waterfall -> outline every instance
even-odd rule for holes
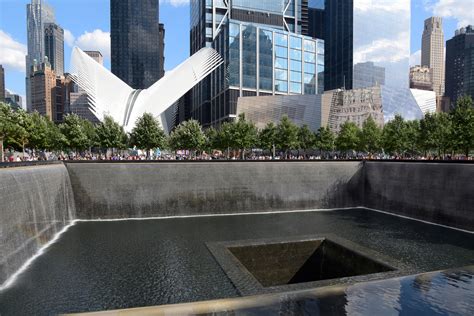
[[[19,269],[57,236],[67,226],[75,219],[76,212],[73,193],[67,169],[62,163],[42,166],[18,167],[0,169],[0,285],[7,282]]]

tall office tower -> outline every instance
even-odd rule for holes
[[[435,91],[438,97],[444,95],[445,85],[444,81],[445,81],[444,41],[443,22],[441,17],[432,17],[425,20],[424,25],[424,29],[422,37],[421,64],[423,66],[429,67],[431,70],[433,86],[433,91]]]
[[[48,58],[52,68],[55,72],[57,76],[62,76],[64,73],[64,31],[61,27],[54,23],[45,23],[45,35],[44,39],[45,45],[44,44],[45,51],[44,53]]]
[[[111,0],[111,69],[114,74],[135,89],[147,89],[157,81],[164,76],[164,27],[159,22],[159,0]]]
[[[26,85],[27,109],[31,112],[31,97],[29,79],[32,72],[32,67],[35,62],[40,63],[44,60],[45,54],[45,50],[44,46],[45,42],[45,23],[55,23],[54,11],[50,6],[46,4],[45,0],[32,0],[31,4],[27,4],[27,49],[28,53],[26,57]]]
[[[46,56],[43,63],[39,64],[35,63],[32,67],[32,71],[30,75],[31,107],[31,111],[36,111],[40,114],[47,117],[51,120],[55,120],[55,106],[54,108],[55,99],[56,75],[51,66]]]
[[[305,22],[303,18],[303,7],[308,4],[306,0],[252,1],[244,0],[222,1],[211,1],[191,0],[190,46],[192,54],[203,47],[214,47],[226,61],[211,76],[193,89],[190,98],[191,116],[205,126],[217,126],[236,117],[238,98],[252,96],[303,94],[315,94],[321,86],[322,77],[317,74],[324,71],[323,42],[301,35],[302,26]]]
[[[464,95],[471,96],[474,100],[474,28],[473,24],[455,31],[455,36],[446,42],[446,90],[445,95],[450,98],[452,106],[455,106],[458,98]]]
[[[385,120],[389,120],[398,113],[409,119],[421,118],[423,114],[409,88],[408,76],[409,72],[411,9],[411,0],[379,0],[375,1],[355,0],[326,0],[325,5],[325,81],[325,90],[344,89],[348,90],[353,89],[368,88],[380,85],[382,89],[382,95]]]
[[[313,38],[324,39],[324,31],[325,23],[324,25],[325,17],[324,0],[309,0],[308,5],[308,11],[307,26],[306,30],[303,29],[303,34],[309,36]]]
[[[4,69],[2,65],[0,65],[0,102],[4,102],[5,100],[5,73]]]

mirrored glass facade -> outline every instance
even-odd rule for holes
[[[349,90],[382,86],[382,96],[384,112],[386,121],[392,119],[396,114],[400,114],[407,119],[421,118],[422,113],[409,88],[410,29],[411,25],[411,0],[326,0],[325,5],[325,44],[326,54],[325,90],[344,89]]]
[[[411,4],[411,0],[354,0],[353,17],[353,54],[354,80],[353,88],[363,88],[373,86],[375,81],[384,81],[375,83],[392,87],[408,88],[409,84],[408,80],[410,51]]]
[[[324,58],[323,41],[291,33],[251,24],[231,20],[228,27],[229,47],[220,53],[227,56],[227,67],[229,75],[229,85],[232,89],[255,91],[258,95],[260,91],[273,94],[312,94],[321,93],[324,85],[322,76],[318,76],[318,72],[324,72]]]

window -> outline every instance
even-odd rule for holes
[[[315,53],[316,51],[316,43],[312,41],[308,40],[304,40],[304,50],[308,52],[311,52]]]
[[[279,92],[283,92],[287,93],[288,91],[288,85],[287,81],[282,81],[276,80],[275,83],[275,90]]]
[[[302,59],[302,52],[299,50],[291,49],[290,52],[290,58],[296,60],[301,61]]]
[[[302,90],[301,83],[296,83],[292,82],[290,85],[290,93],[296,93],[301,94],[302,92]]]
[[[294,49],[300,49],[301,51],[302,45],[302,39],[294,36],[291,36],[290,41],[290,47]]]
[[[279,46],[288,47],[288,36],[280,33],[275,33],[275,44]]]

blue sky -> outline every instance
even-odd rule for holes
[[[84,49],[98,49],[104,54],[106,67],[110,67],[109,8],[109,0],[48,0],[49,4],[55,9],[56,21],[66,30],[65,57],[66,71],[69,67],[69,59],[72,47],[76,45]],[[30,0],[0,0],[0,62],[6,70],[6,88],[21,95],[25,95],[24,72],[24,57],[26,50],[26,5]],[[433,15],[444,16],[444,29],[446,39],[452,38],[456,28],[469,23],[474,25],[474,0],[412,0],[412,30],[411,39],[412,63],[416,63],[419,58],[419,53],[424,19]],[[165,69],[170,70],[184,60],[189,54],[189,0],[161,0],[160,21],[165,24],[166,33],[165,44]]]

